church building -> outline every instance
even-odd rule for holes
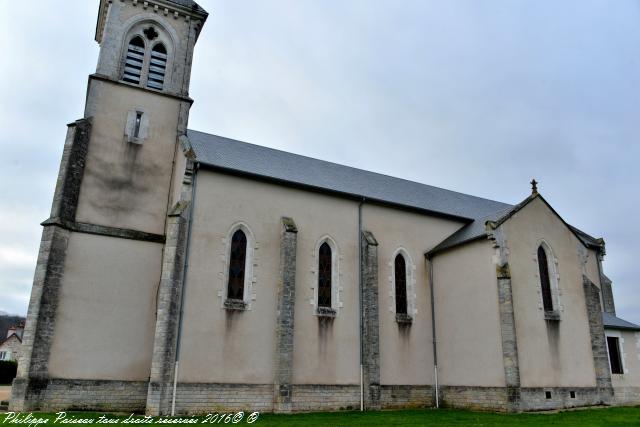
[[[188,129],[190,72],[195,45],[208,14],[192,0],[100,0],[95,38],[101,47],[96,72],[89,76],[84,116],[69,125],[50,215],[45,221],[10,407],[13,411],[82,409],[160,414],[189,414],[237,410],[282,412],[447,406],[512,412],[595,405],[640,404],[640,327],[616,317],[611,282],[601,269],[606,243],[572,226],[541,195],[534,180],[522,203],[511,205]]]

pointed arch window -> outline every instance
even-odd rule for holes
[[[554,311],[553,297],[549,269],[547,253],[541,244],[538,248],[537,254],[541,287],[543,306],[545,312],[550,312]]]
[[[332,250],[330,246],[327,242],[323,242],[319,249],[318,281],[318,307],[331,308],[332,304]]]
[[[407,279],[406,262],[404,257],[402,254],[398,254],[395,258],[394,262],[395,278],[395,296],[396,314],[402,314],[406,315],[408,313],[407,308]]]
[[[227,292],[227,298],[231,300],[244,300],[244,294],[245,272],[246,264],[247,242],[247,238],[244,232],[239,229],[233,235],[231,241],[230,255],[229,270]]]
[[[162,90],[166,71],[167,61],[167,51],[165,47],[162,43],[158,43],[153,48],[151,52],[149,67],[149,72],[146,86],[154,89]]]
[[[145,53],[145,47],[143,39],[139,36],[135,36],[129,43],[127,50],[125,61],[125,65],[123,77],[123,80],[130,83],[139,84],[140,82],[141,76]]]

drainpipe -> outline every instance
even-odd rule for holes
[[[435,311],[434,292],[433,265],[433,263],[430,255],[426,255],[427,266],[429,273],[429,282],[431,305],[432,329],[433,350],[434,370],[435,392],[435,400],[436,408],[439,408],[439,395],[438,372],[437,350],[436,327]]]
[[[364,411],[364,400],[363,355],[363,323],[362,319],[363,311],[363,294],[362,271],[362,252],[361,248],[362,244],[361,240],[362,238],[362,207],[365,201],[363,196],[358,207],[358,221],[357,250],[359,263],[358,266],[359,301],[359,333],[360,373],[360,412]]]
[[[192,225],[193,219],[193,213],[195,208],[197,177],[197,172],[199,168],[199,163],[194,163],[193,177],[193,181],[191,199],[189,210],[189,219],[187,231],[187,239],[185,251],[185,263],[182,275],[182,294],[180,300],[180,307],[178,321],[178,326],[175,361],[174,366],[175,366],[173,388],[172,395],[171,416],[175,416],[175,408],[179,366],[179,362],[181,346],[181,339],[183,323],[183,312],[185,296],[187,275],[189,264]]]

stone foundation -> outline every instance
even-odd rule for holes
[[[37,383],[33,381],[29,382],[21,379],[16,379],[12,387],[26,397],[25,401],[30,404],[22,410],[27,411],[37,410],[44,411],[75,410],[90,411],[111,411],[144,413],[146,405],[148,382],[144,381],[139,382],[96,380],[73,380],[55,379]]]
[[[273,412],[274,388],[272,384],[232,384],[210,383],[179,383],[177,387],[175,408],[176,414],[204,414],[212,412],[235,411],[251,412],[255,411]]]
[[[380,385],[380,405],[382,409],[397,409],[412,408],[431,407],[435,406],[435,394],[434,387],[427,385]]]
[[[439,398],[441,406],[446,407],[477,410],[507,412],[507,387],[485,387],[463,386],[439,386]]]
[[[441,406],[475,410],[484,410],[504,412],[531,411],[540,411],[609,404],[611,400],[607,390],[601,390],[595,387],[554,387],[544,388],[540,387],[530,388],[524,387],[514,391],[504,387],[477,387],[455,386],[441,386],[440,391]]]
[[[604,390],[593,387],[520,388],[515,394],[506,387],[440,386],[440,406],[463,409],[506,412],[517,411],[538,411],[601,405],[628,405],[640,403],[640,387],[617,387],[613,397]],[[26,396],[30,406],[23,411],[47,411],[72,410],[144,413],[147,409],[148,382],[95,380],[72,380],[56,379],[40,382],[15,379],[13,388]],[[176,397],[176,414],[204,414],[214,412],[242,411],[249,412],[273,412],[278,410],[274,397],[274,384],[178,383]],[[360,410],[360,384],[342,385],[292,384],[291,389],[291,412],[321,411]],[[380,385],[380,409],[399,409],[429,407],[435,406],[435,387],[428,385]]]
[[[606,404],[610,401],[609,395],[594,387],[567,387],[537,388],[521,388],[520,411],[532,411],[549,410],[578,407],[591,406]],[[547,392],[550,393],[550,398],[547,398]],[[573,392],[575,397],[571,397]]]
[[[292,407],[294,411],[325,411],[348,410],[356,410],[360,408],[360,385],[292,385]]]
[[[614,387],[613,392],[614,392],[613,399],[613,403],[619,405],[640,405],[640,387]]]

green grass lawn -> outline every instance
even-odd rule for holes
[[[289,415],[275,414],[262,414],[253,425],[262,426],[371,426],[379,425],[384,426],[527,426],[606,426],[610,427],[621,426],[640,426],[640,407],[589,409],[549,413],[501,414],[443,409],[439,409],[369,412],[310,413]],[[67,418],[88,418],[97,420],[103,413],[67,412]],[[47,419],[48,423],[39,425],[52,425],[57,415],[50,413],[34,413],[33,417]],[[0,424],[10,424],[6,414],[0,414]],[[247,425],[248,412],[238,425]],[[198,417],[197,420],[200,425],[204,422],[204,417]],[[128,416],[119,416],[121,421]],[[132,425],[130,424],[109,424],[113,425]],[[55,425],[70,425],[59,423]],[[183,417],[191,419],[194,417]]]

